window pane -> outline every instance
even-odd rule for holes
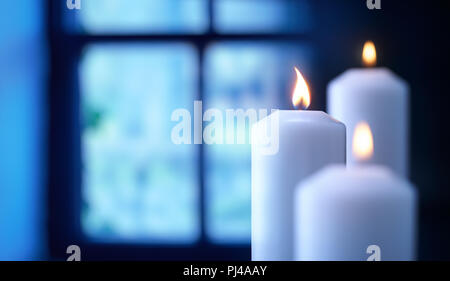
[[[265,109],[282,108],[285,101],[289,99],[294,76],[293,65],[299,66],[305,73],[309,73],[309,48],[282,44],[252,43],[222,43],[210,47],[207,51],[205,74],[206,90],[204,109],[217,108],[222,110],[229,109]],[[207,234],[215,243],[250,243],[251,220],[250,213],[251,202],[250,147],[248,140],[248,134],[249,124],[247,124],[246,144],[223,144],[205,145],[205,179],[207,210]],[[231,131],[225,130],[224,141],[227,135]],[[234,126],[235,137],[237,132],[237,126]],[[223,119],[226,124],[225,112]]]
[[[82,217],[82,224],[84,231],[90,238],[127,241],[143,240],[149,242],[168,242],[181,243],[194,241],[199,236],[198,204],[197,159],[196,146],[176,145],[171,142],[171,132],[173,125],[170,119],[172,111],[178,108],[192,107],[196,92],[197,66],[196,51],[189,46],[180,44],[142,45],[124,45],[94,45],[87,48],[81,67],[82,116],[84,125],[82,137],[83,149],[83,191],[84,205]]]
[[[310,6],[308,0],[222,0],[216,0],[214,8],[214,28],[219,32],[226,33],[228,32],[233,33],[248,32],[269,33],[274,32],[301,33],[307,31],[310,27],[311,23],[310,10]]]
[[[82,7],[79,11],[65,10],[68,17],[77,17],[82,29],[89,33],[139,33],[154,32],[177,33],[181,32],[192,33],[200,33],[206,30],[209,24],[208,17],[207,0],[106,0],[88,0],[82,2]]]

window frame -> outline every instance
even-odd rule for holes
[[[80,246],[83,260],[248,260],[252,259],[250,244],[214,244],[206,235],[204,168],[204,152],[203,145],[199,145],[199,192],[200,236],[197,242],[190,244],[156,244],[137,242],[109,243],[87,240],[81,229],[80,213],[82,204],[81,189],[81,145],[80,98],[77,71],[83,48],[90,43],[122,43],[126,42],[159,43],[181,42],[190,44],[197,50],[198,56],[199,74],[197,83],[198,93],[196,99],[205,100],[203,75],[205,52],[210,44],[220,42],[282,42],[303,43],[309,37],[304,33],[268,33],[218,34],[213,30],[214,8],[214,0],[208,0],[209,26],[206,32],[202,34],[120,34],[94,35],[67,32],[64,28],[64,20],[63,1],[46,0],[47,16],[47,35],[50,61],[49,65],[48,94],[49,113],[48,120],[48,195],[47,199],[48,209],[48,238],[49,254],[52,259],[66,259],[66,247],[74,244]]]

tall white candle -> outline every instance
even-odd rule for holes
[[[370,161],[371,163],[385,165],[400,175],[408,177],[408,102],[409,88],[407,83],[386,68],[367,68],[363,69],[349,69],[328,84],[327,101],[328,113],[345,124],[347,129],[347,135],[355,130],[356,123],[363,119],[370,124],[374,135],[374,141],[377,145],[375,153]],[[363,51],[363,61],[367,64],[373,65],[376,61],[376,53],[373,43],[367,42]],[[350,137],[347,142],[347,164],[352,165],[357,161],[351,153],[352,142]]]
[[[362,261],[372,258],[383,260],[415,260],[415,238],[417,197],[414,187],[405,179],[393,173],[387,168],[379,165],[369,164],[362,164],[350,168],[343,165],[331,165],[318,172],[300,184],[296,191],[295,198],[295,260],[351,260]],[[371,135],[367,131],[367,126],[361,125],[356,128],[354,145],[357,146],[353,150],[358,161],[367,161],[373,153]]]
[[[345,163],[345,126],[325,113],[318,111],[292,110],[279,110],[254,125],[252,132],[252,250],[252,260],[293,260],[293,192],[297,183],[309,175],[328,164],[335,163]],[[273,150],[269,153],[258,140],[275,123],[279,141],[277,151]],[[293,99],[294,105],[303,102],[306,108],[309,104],[309,93],[305,82],[298,71],[299,76],[294,92]]]

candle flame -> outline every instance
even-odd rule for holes
[[[296,108],[300,108],[306,109],[309,107],[310,103],[310,94],[308,86],[305,80],[300,72],[297,68],[298,67],[294,67],[295,73],[296,71],[297,79],[296,84],[293,92],[292,99],[293,106]]]
[[[364,44],[362,56],[363,64],[368,67],[372,67],[376,65],[377,59],[376,49],[374,44],[372,41],[368,41]]]
[[[356,125],[353,137],[353,142],[352,147],[354,156],[360,160],[366,160],[370,159],[373,154],[374,147],[373,140],[373,136],[369,125],[365,122],[361,122]]]

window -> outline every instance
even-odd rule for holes
[[[208,7],[208,1],[202,0],[168,0],[164,1],[158,0],[91,0],[83,2],[83,8],[75,16],[76,23],[81,31],[91,34],[118,34],[137,33],[141,34],[156,33],[180,33],[197,34],[206,32],[209,26]]]
[[[95,239],[141,240],[145,242],[193,243],[199,237],[198,205],[197,148],[190,145],[175,145],[170,141],[171,131],[170,120],[171,112],[178,108],[189,108],[195,98],[197,90],[195,81],[197,76],[196,53],[192,46],[181,43],[169,44],[103,44],[88,46],[82,59],[80,71],[83,130],[82,137],[83,189],[83,199],[85,203],[81,219],[84,232]]]
[[[175,145],[170,140],[171,129],[177,124],[170,119],[173,109],[185,108],[192,112],[195,100],[203,100],[203,109],[210,108],[286,108],[293,76],[292,67],[300,64],[305,73],[310,72],[313,52],[306,37],[311,25],[309,1],[237,0],[83,0],[81,11],[67,10],[64,5],[53,5],[50,17],[55,23],[50,31],[51,44],[67,48],[53,48],[51,103],[53,127],[52,134],[56,152],[52,155],[50,207],[55,210],[61,205],[60,198],[68,199],[67,213],[53,215],[51,233],[56,241],[53,250],[63,246],[63,241],[74,239],[93,249],[89,257],[97,258],[107,254],[123,258],[128,250],[136,257],[136,248],[124,248],[120,245],[140,245],[139,257],[161,259],[162,248],[174,255],[170,258],[209,258],[248,259],[250,255],[250,145]]]

